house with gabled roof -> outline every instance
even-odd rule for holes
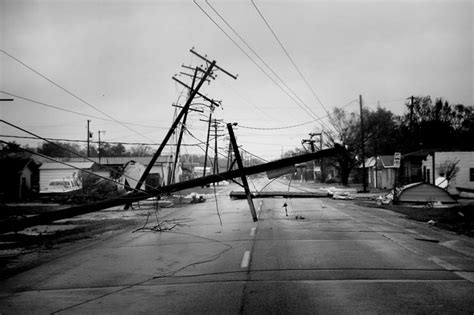
[[[383,189],[389,189],[393,188],[398,168],[394,164],[394,155],[380,155],[382,156],[370,157],[365,160],[365,164],[368,188]],[[362,164],[359,164],[357,168],[362,169]]]
[[[7,157],[0,160],[0,199],[4,201],[22,201],[34,196],[38,191],[38,168],[41,163],[29,157]]]

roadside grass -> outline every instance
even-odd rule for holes
[[[472,237],[474,237],[474,203],[467,203],[469,204],[458,205],[453,207],[445,208],[421,207],[423,206],[412,207],[397,205],[390,205],[382,206],[371,204],[372,207],[382,208],[406,215],[409,219],[432,224],[437,227]],[[366,206],[369,204],[365,203],[363,204]]]
[[[50,233],[40,233],[41,229],[33,227],[32,230],[38,233],[31,235],[23,233],[14,233],[0,234],[0,280],[5,279],[21,272],[28,270],[45,262],[52,260],[61,255],[61,252],[66,248],[70,248],[79,244],[86,244],[81,241],[97,239],[102,235],[114,235],[125,229],[130,229],[134,226],[137,226],[137,220],[109,219],[97,221],[93,220],[88,220],[69,222],[64,222],[60,224],[51,223],[50,227],[54,228],[55,225],[71,225],[71,229],[54,231]]]

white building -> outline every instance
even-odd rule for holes
[[[424,181],[433,184],[436,179],[441,176],[440,171],[440,166],[447,161],[450,162],[457,162],[457,166],[459,170],[455,178],[449,182],[448,190],[450,193],[457,194],[461,191],[465,190],[469,191],[470,190],[474,191],[474,152],[453,151],[451,152],[433,152],[426,156],[426,157],[422,162],[422,172]]]

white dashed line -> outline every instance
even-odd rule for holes
[[[245,251],[243,256],[241,264],[241,268],[248,268],[250,259],[250,251]]]

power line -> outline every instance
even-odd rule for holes
[[[261,11],[257,6],[254,0],[250,0],[255,8],[277,41],[284,52],[295,68],[300,76],[311,91],[313,95],[317,100],[323,108],[328,115],[330,115],[328,111],[314,90],[309,83],[304,75],[288,52],[287,50],[281,41],[278,37],[273,29],[270,25],[267,20],[263,15]]]
[[[75,155],[81,158],[95,163],[95,161],[78,153],[68,149],[56,143],[50,141],[42,137],[24,129],[20,127],[0,119],[0,123],[1,122],[29,134],[45,141],[62,150]],[[80,169],[69,164],[59,161],[53,158],[37,152],[24,148],[19,148],[32,154],[35,154],[42,157],[77,169]],[[109,178],[103,177],[105,176],[98,175],[92,172],[81,169],[81,170],[107,180],[109,180],[115,183],[115,181]],[[104,165],[99,162],[98,164],[106,167],[109,171],[113,169],[112,168]],[[137,180],[127,175],[121,174],[125,177],[130,179]],[[0,142],[8,145],[8,143],[4,141],[0,140]],[[137,189],[141,191],[141,189]],[[145,186],[146,188],[146,183]]]
[[[101,144],[112,144],[133,145],[138,145],[157,146],[161,144],[162,143],[151,143],[129,142],[125,142],[105,141],[101,141]],[[87,140],[62,139],[60,138],[43,138],[51,141],[68,142],[83,143],[87,143]],[[4,135],[0,135],[0,137],[6,138],[27,139],[31,139],[36,140],[39,138],[35,137],[31,136],[31,137],[26,136]],[[196,146],[201,144],[184,144],[184,146]],[[89,142],[94,143],[98,144],[98,141],[91,141]],[[177,145],[175,144],[169,144],[167,145],[173,146]]]
[[[233,39],[215,20],[195,1],[197,0],[193,0],[193,1],[206,16],[225,34],[227,38],[229,38],[237,47],[243,53],[259,68],[259,70],[263,72],[271,81],[291,99],[301,108],[307,112],[311,116],[313,115],[306,110],[284,89],[281,86],[276,80],[267,73],[265,69],[263,69],[261,65],[260,65]]]
[[[86,114],[79,112],[67,109],[46,103],[35,100],[29,98],[4,91],[0,91],[0,93],[1,93],[15,97],[19,99],[25,100],[34,103],[47,107],[66,112],[71,113],[85,117],[106,121],[117,122],[114,120],[105,118],[97,116]],[[165,127],[160,127],[140,124],[129,122],[120,122],[123,124],[132,125],[136,126],[149,128],[164,129],[169,129]]]
[[[257,127],[245,126],[240,124],[237,126],[244,128],[244,129],[263,130],[275,130],[288,129],[298,127],[309,124],[322,119],[330,116],[328,113],[327,115],[320,117],[320,118],[305,122],[293,125],[286,126],[280,127],[266,127],[268,128],[262,127]],[[341,107],[344,108],[355,102],[357,102],[358,101],[354,99],[348,103]]]
[[[135,130],[117,120],[105,112],[96,107],[70,91],[64,87],[55,82],[43,74],[12,55],[8,53],[4,50],[0,48],[0,51],[9,57],[22,65],[28,69],[41,77],[60,89],[76,99],[106,116],[112,120],[128,129],[136,134],[141,136],[150,141],[154,141]]]
[[[245,45],[267,68],[283,85],[287,89],[298,99],[300,103],[299,103],[285,90],[278,84],[278,87],[294,101],[296,105],[297,105],[304,111],[314,118],[319,118],[317,114],[315,114],[309,106],[296,94],[294,90],[289,87],[286,83],[269,65],[247,42],[226,20],[207,0],[205,0],[206,3],[215,13],[227,26]],[[321,120],[321,124],[328,128],[328,126]],[[304,107],[301,105],[303,103]]]

